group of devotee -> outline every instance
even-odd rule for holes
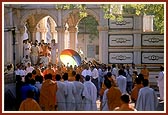
[[[30,62],[26,63],[22,63],[17,65],[17,69],[15,70],[16,76],[16,93],[18,105],[18,110],[23,111],[98,111],[97,100],[100,100],[100,111],[155,111],[157,108],[159,100],[153,89],[149,87],[149,72],[145,64],[139,73],[137,69],[134,64],[114,64],[110,65],[104,64],[99,64],[95,60],[86,62],[84,61],[78,66],[67,65],[61,64],[52,64],[50,61],[47,66],[43,63],[33,65],[32,66]],[[164,100],[164,84],[163,86],[164,78],[164,68],[162,65],[160,68],[160,72],[156,78],[159,84],[160,100]],[[135,106],[131,105],[131,102],[135,103]]]
[[[24,43],[24,57],[20,63],[16,65],[15,76],[16,74],[16,87],[17,109],[20,111],[99,111],[97,110],[104,111],[156,111],[159,101],[163,101],[164,101],[164,67],[160,65],[160,72],[156,78],[158,82],[160,96],[159,100],[154,90],[149,87],[149,71],[147,65],[143,65],[142,69],[138,71],[134,63],[130,64],[114,64],[110,65],[102,63],[101,64],[94,60],[90,61],[83,60],[81,64],[77,66],[67,65],[62,64],[57,62],[56,55],[58,46],[53,39],[50,44],[46,44],[42,39],[41,43],[35,42],[36,43],[31,45],[27,40]],[[100,108],[97,107],[97,100],[101,101],[100,102]],[[134,107],[131,103],[135,103]]]
[[[53,65],[54,64],[57,62],[57,56],[58,58],[57,52],[58,54],[58,42],[57,44],[54,38],[53,40],[52,38],[51,43],[44,43],[44,40],[41,40],[40,44],[36,39],[36,42],[35,43],[29,42],[29,40],[28,39],[23,41],[23,56],[22,63],[26,63],[24,64],[31,63],[33,65],[40,64],[38,63],[43,63],[46,68],[50,61]]]

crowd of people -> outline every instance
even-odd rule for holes
[[[91,61],[83,61],[79,66],[66,65],[57,62],[57,58],[56,54],[57,50],[57,45],[53,39],[51,44],[46,44],[42,41],[40,44],[36,43],[30,46],[30,44],[25,40],[24,47],[24,57],[20,63],[16,65],[15,76],[16,74],[16,90],[17,106],[17,110],[24,111],[98,111],[97,100],[100,100],[100,111],[155,111],[158,105],[158,98],[155,93],[154,89],[149,87],[149,71],[146,65],[138,72],[138,71],[134,64],[114,64],[110,65],[96,62],[95,60]],[[156,78],[158,82],[160,97],[160,101],[164,100],[164,67],[160,65],[160,72]],[[135,103],[135,106],[131,105],[131,102]]]
[[[28,62],[26,68],[24,67],[24,63],[18,65],[15,71],[16,75],[16,90],[18,106],[18,110],[25,111],[27,110],[34,111],[38,110],[43,111],[98,111],[96,100],[100,100],[100,111],[137,111],[155,111],[158,105],[158,98],[155,93],[153,89],[149,87],[149,73],[148,77],[144,77],[143,71],[145,71],[143,68],[139,74],[134,64],[130,65],[126,64],[126,66],[120,63],[117,67],[115,63],[111,66],[104,64],[98,64],[94,61],[92,62],[84,62],[78,66],[65,66],[64,64],[60,65],[49,63],[47,67],[44,66],[43,63],[37,64],[33,66]],[[161,71],[156,78],[160,82],[164,82],[164,71],[163,66],[160,66]],[[160,100],[164,100],[163,89],[163,83],[158,84],[162,88],[159,88],[160,94]],[[134,107],[130,103],[130,102],[136,103]],[[30,90],[34,93],[32,97]],[[145,68],[147,74],[147,68]]]

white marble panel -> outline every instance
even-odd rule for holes
[[[142,45],[145,46],[154,46],[152,45],[157,46],[163,46],[164,44],[164,35],[142,35]]]
[[[133,28],[133,18],[124,18],[124,20],[123,21],[119,21],[109,20],[109,25],[110,29],[114,29],[115,27],[115,29],[120,28]]]
[[[132,63],[133,61],[133,53],[109,53],[109,63]]]
[[[109,40],[109,46],[133,46],[133,35],[110,35]]]
[[[147,52],[143,53],[142,52],[142,56],[141,60],[142,58],[142,63],[149,63],[153,64],[164,63],[164,53],[152,52],[153,53]]]

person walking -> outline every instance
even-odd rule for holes
[[[138,94],[138,98],[136,103],[136,107],[134,107],[138,110],[136,111],[156,111],[156,109],[158,105],[158,101],[157,96],[155,92],[152,88],[149,88],[149,83],[148,79],[144,79],[143,82],[143,88],[140,89]]]
[[[84,107],[84,111],[97,111],[96,98],[97,100],[97,91],[96,86],[92,83],[90,79],[92,78],[88,75],[86,75],[84,85],[84,89],[83,94],[82,94],[84,98],[83,99]]]

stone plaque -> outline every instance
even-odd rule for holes
[[[110,29],[114,29],[123,28],[133,28],[133,18],[124,18],[124,20],[122,21],[109,20],[109,25]]]
[[[109,63],[124,63],[122,64],[127,63],[132,63],[133,61],[133,53],[109,53]]]
[[[164,35],[142,35],[142,45],[145,46],[164,46]]]
[[[143,53],[145,52],[142,53],[142,57],[141,60],[142,58],[142,63],[152,63],[153,64],[164,63],[164,53],[160,53],[156,52],[152,53],[154,52],[151,53],[147,52]]]
[[[133,35],[110,35],[109,40],[109,46],[133,46]]]

